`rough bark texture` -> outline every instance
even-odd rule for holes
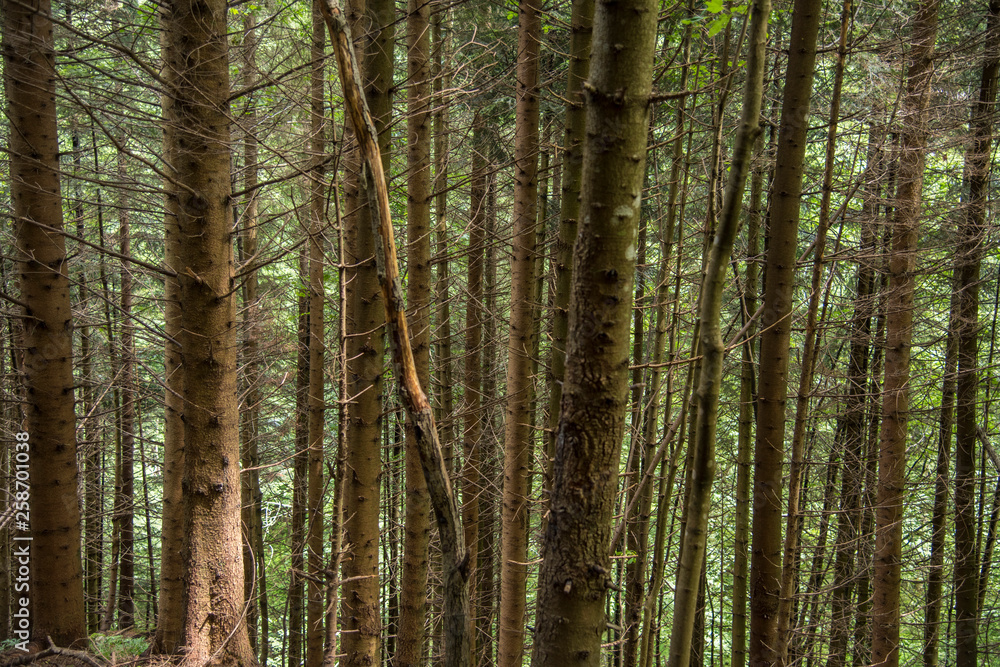
[[[907,89],[900,118],[901,150],[894,218],[892,222],[892,251],[889,257],[889,287],[886,310],[885,377],[882,389],[882,419],[879,437],[879,456],[874,559],[871,659],[876,666],[895,667],[899,664],[900,594],[902,523],[906,476],[905,455],[909,414],[909,373],[913,315],[916,258],[927,135],[927,113],[931,82],[939,0],[925,0],[918,6],[913,22]]]
[[[979,99],[973,108],[970,126],[972,142],[966,150],[964,179],[969,187],[964,219],[959,229],[959,244],[956,262],[956,288],[958,292],[958,371],[956,397],[955,565],[954,580],[956,603],[956,666],[975,667],[978,658],[977,643],[979,608],[979,575],[975,504],[977,423],[979,303],[980,268],[985,249],[986,233],[985,219],[990,171],[990,156],[1000,60],[1000,2],[994,0],[990,3]]]
[[[375,241],[369,231],[371,217],[362,183],[360,147],[355,143],[353,125],[345,125],[346,165],[346,210],[344,235],[346,244],[347,342],[347,396],[354,398],[347,407],[347,455],[344,492],[345,544],[351,546],[343,563],[342,619],[344,664],[358,667],[377,664],[381,627],[378,571],[379,551],[379,481],[381,473],[382,383],[384,348],[382,330],[384,314],[374,256]],[[365,57],[366,92],[375,122],[384,161],[388,159],[387,123],[389,114],[392,61],[391,49],[385,46],[393,41],[394,5],[390,2],[375,0],[368,7],[364,1],[351,3],[348,9],[350,24],[359,28],[354,45]],[[366,11],[373,20],[373,30],[367,34],[361,31]]]
[[[407,269],[408,319],[412,326],[411,339],[418,381],[422,387],[429,387],[431,266],[430,261],[430,128],[430,29],[429,20],[430,0],[409,0],[407,23],[408,107],[407,204]],[[423,660],[427,611],[430,529],[430,500],[422,471],[414,424],[408,420],[406,436],[406,491],[400,626],[397,652],[393,661],[396,667],[413,667]]]
[[[757,426],[755,446],[750,590],[751,610],[748,654],[751,665],[773,665],[781,662],[778,628],[780,583],[782,571],[781,509],[782,479],[790,336],[792,327],[791,316],[808,114],[812,88],[817,36],[821,7],[813,2],[797,0],[794,6],[775,169],[771,192],[768,247],[766,262],[761,341]]]
[[[524,647],[527,573],[528,485],[531,444],[530,412],[534,397],[530,375],[531,333],[535,310],[532,298],[534,287],[536,228],[537,156],[539,139],[538,62],[541,25],[539,0],[519,0],[518,52],[515,100],[514,186],[510,330],[507,348],[507,389],[505,417],[503,498],[501,519],[500,600],[498,642],[498,667],[521,667]]]
[[[587,88],[587,133],[582,174],[580,231],[574,253],[573,289],[570,304],[567,362],[554,463],[554,482],[539,583],[533,665],[600,665],[600,645],[605,626],[605,597],[611,582],[608,550],[617,480],[618,456],[624,430],[628,396],[629,325],[632,305],[638,223],[644,173],[653,54],[656,29],[656,3],[641,0],[625,2],[598,2],[595,12],[592,64]]]
[[[18,546],[29,545],[31,566],[32,636],[43,641],[48,636],[61,645],[70,645],[86,637],[80,538],[80,517],[74,407],[71,308],[63,226],[55,88],[55,59],[50,1],[36,0],[23,3],[11,0],[3,2],[3,50],[7,115],[12,128],[9,139],[10,185],[20,277],[21,300],[26,306],[23,313],[23,366],[28,415],[23,427],[29,438],[30,526],[32,541],[17,542]]]
[[[185,462],[182,485],[184,528],[184,635],[182,651],[188,664],[256,665],[245,627],[241,549],[238,411],[236,400],[236,320],[232,232],[228,104],[229,84],[226,4],[220,0],[195,2],[179,1],[163,6],[165,37],[170,43],[164,67],[173,71],[166,97],[168,108],[167,154],[174,158],[168,209],[176,220],[179,297],[184,306],[180,316],[180,341],[186,373],[184,426]]]
[[[568,312],[572,283],[572,269],[573,249],[576,238],[580,205],[580,182],[583,158],[583,145],[586,116],[583,100],[583,83],[589,76],[594,0],[575,0],[572,4],[570,54],[565,97],[566,101],[565,134],[562,153],[563,169],[559,229],[555,244],[553,267],[555,276],[549,386],[549,418],[547,427],[545,476],[543,487],[546,493],[550,492],[552,480],[552,465],[565,370],[565,354],[568,323]]]

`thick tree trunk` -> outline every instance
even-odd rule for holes
[[[618,455],[624,430],[627,405],[629,331],[648,124],[648,106],[656,30],[656,3],[641,0],[626,3],[598,2],[595,13],[592,64],[587,91],[587,144],[581,178],[581,218],[575,251],[566,369],[555,455],[552,497],[539,582],[533,665],[600,665],[600,641],[605,628],[605,596],[611,584],[608,548],[617,481]]]
[[[257,665],[248,640],[243,612],[243,576],[241,552],[238,408],[236,401],[236,335],[230,175],[230,138],[228,112],[229,79],[226,5],[220,0],[193,3],[181,1],[165,5],[164,38],[170,43],[164,65],[171,73],[165,98],[167,107],[166,154],[174,159],[168,207],[176,224],[176,255],[181,309],[179,338],[186,374],[183,398],[186,407],[184,421],[185,462],[183,479],[184,555],[184,628],[183,651],[189,663]]]
[[[27,454],[30,483],[30,522],[18,528],[21,537],[31,536],[32,540],[16,543],[29,549],[31,565],[32,637],[44,641],[48,637],[63,647],[86,638],[81,553],[74,401],[71,307],[63,227],[55,85],[55,59],[50,0],[31,0],[27,2],[3,1],[3,51],[7,113],[12,129],[9,138],[10,185],[23,310],[23,365],[27,402],[27,419],[15,450]]]
[[[408,250],[407,265],[408,269],[407,294],[409,310],[407,318],[412,325],[411,340],[418,381],[422,387],[429,387],[430,337],[429,311],[431,287],[430,244],[430,146],[430,29],[429,20],[430,0],[409,0],[407,26],[408,97],[407,222]],[[430,501],[422,470],[414,424],[408,420],[406,439],[406,491],[401,612],[398,649],[393,662],[396,667],[414,667],[423,661],[427,610],[430,532]]]
[[[379,598],[379,479],[382,471],[381,448],[384,347],[383,336],[384,312],[375,262],[375,241],[369,232],[371,216],[361,177],[361,155],[352,125],[348,122],[345,126],[346,166],[346,215],[343,222],[346,253],[347,396],[353,399],[347,406],[347,453],[344,498],[344,544],[351,546],[343,561],[342,620],[342,642],[345,665],[361,667],[378,663],[381,629]],[[374,0],[369,7],[363,1],[350,4],[348,20],[358,29],[355,46],[366,57],[362,68],[366,78],[366,95],[372,110],[384,162],[389,159],[387,129],[391,105],[393,24],[395,19],[393,2]],[[362,33],[366,13],[374,20],[371,33]]]
[[[885,371],[879,456],[873,588],[872,661],[878,666],[897,667],[899,661],[902,524],[906,479],[905,457],[909,411],[909,375],[914,299],[916,257],[927,134],[927,113],[931,84],[939,0],[925,0],[918,6],[913,22],[907,89],[900,120],[902,149],[899,167],[895,217],[892,223],[892,252],[889,259],[889,286],[886,320]]]
[[[503,497],[501,522],[500,591],[498,667],[521,667],[524,647],[526,599],[528,515],[529,511],[527,482],[530,468],[531,410],[534,398],[530,374],[531,334],[535,310],[532,298],[534,284],[536,233],[537,160],[539,138],[538,65],[541,33],[540,2],[536,0],[519,0],[519,16],[514,159],[514,186],[510,330],[507,348],[507,389],[505,419]]]
[[[955,561],[954,576],[956,615],[956,666],[975,667],[978,656],[977,645],[979,606],[979,576],[974,493],[976,478],[976,465],[978,368],[979,296],[980,271],[986,238],[985,218],[991,165],[992,130],[997,92],[997,79],[1000,66],[1000,2],[993,0],[989,5],[984,61],[981,74],[979,101],[973,107],[970,125],[972,142],[966,149],[964,179],[969,188],[964,219],[959,229],[955,287],[958,294],[958,347],[957,351],[958,367],[956,399],[955,542]]]
[[[781,497],[791,318],[808,114],[812,89],[817,37],[821,8],[813,2],[797,0],[794,6],[774,179],[772,187],[761,331],[760,370],[754,472],[754,503],[750,584],[751,604],[749,659],[752,665],[782,665],[782,642],[779,636],[780,599],[782,570],[781,547]],[[800,466],[793,467],[791,487],[795,488]]]

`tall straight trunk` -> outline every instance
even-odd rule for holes
[[[817,38],[821,7],[807,0],[797,0],[794,6],[774,179],[772,183],[761,332],[760,369],[754,471],[754,507],[752,529],[750,637],[748,651],[750,665],[782,664],[782,645],[778,630],[782,568],[781,549],[781,497],[791,318],[808,114],[812,88]],[[793,468],[793,478],[799,471]]]
[[[907,87],[901,115],[901,148],[894,218],[892,222],[892,252],[889,258],[889,285],[886,320],[885,374],[880,434],[873,588],[872,659],[874,664],[897,667],[899,661],[902,524],[906,479],[905,455],[909,414],[909,375],[914,299],[916,258],[927,135],[927,121],[939,0],[924,0],[918,7],[912,23],[911,48]]]
[[[257,113],[251,98],[242,117],[244,165],[243,188],[246,193],[240,219],[240,263],[246,274],[242,288],[243,306],[242,376],[241,437],[241,461],[245,471],[241,477],[242,519],[245,534],[244,549],[244,596],[250,603],[247,620],[252,647],[257,651],[262,664],[267,661],[269,644],[265,554],[263,547],[262,494],[260,489],[258,440],[260,429],[261,377],[259,351],[259,299],[257,270],[258,236],[258,168]],[[248,9],[243,16],[243,53],[245,85],[251,87],[257,83],[256,64],[257,35],[255,14]],[[260,627],[260,642],[257,633],[258,623]]]
[[[324,63],[325,29],[318,0],[312,2],[312,35],[310,93],[310,125],[309,146],[311,165],[309,172],[309,195],[310,227],[308,238],[309,256],[309,346],[308,427],[308,482],[306,550],[307,592],[306,667],[321,667],[323,658],[325,607],[324,508],[325,328],[324,241],[326,232],[325,137],[327,126],[325,119],[325,68]]]
[[[78,481],[74,406],[71,307],[63,227],[55,85],[55,59],[50,1],[34,0],[24,3],[8,0],[2,3],[6,112],[12,129],[8,140],[10,184],[23,311],[23,364],[28,416],[22,428],[27,434],[27,447],[16,447],[18,454],[28,449],[30,485],[30,541],[18,542],[18,547],[27,545],[31,562],[32,637],[44,641],[47,637],[64,646],[86,638],[80,536],[80,512],[77,495]],[[20,537],[26,537],[29,526],[19,526]]]
[[[566,88],[565,133],[563,147],[563,170],[558,233],[556,237],[553,264],[555,273],[549,372],[549,417],[547,427],[544,488],[547,494],[551,491],[553,458],[565,369],[565,354],[568,329],[568,313],[572,282],[573,247],[576,239],[580,206],[580,194],[584,136],[586,116],[583,97],[583,83],[589,76],[594,0],[574,0],[572,4],[570,54]]]
[[[750,320],[756,311],[759,282],[758,256],[760,252],[760,237],[764,170],[760,164],[764,156],[763,132],[755,142],[755,159],[752,167],[750,200],[747,215],[747,250],[742,302],[743,319],[748,326],[741,350],[740,398],[738,418],[738,438],[734,550],[732,656],[733,667],[743,667],[746,663],[746,618],[750,533],[750,486],[753,451],[752,445],[756,394],[756,362],[755,346],[756,322]]]
[[[720,321],[725,273],[736,237],[752,149],[760,130],[759,119],[762,102],[767,30],[771,7],[769,0],[757,0],[752,7],[746,80],[742,114],[716,235],[708,255],[699,300],[699,346],[702,357],[695,403],[697,412],[689,459],[690,467],[686,492],[686,521],[679,560],[669,660],[671,667],[686,667],[692,659],[692,640],[706,553],[707,526],[715,468],[714,455],[724,352]]]
[[[359,666],[375,664],[378,660],[381,623],[379,600],[379,479],[382,470],[381,447],[384,352],[383,332],[384,312],[375,262],[375,242],[368,230],[371,217],[362,183],[360,167],[360,149],[353,141],[354,131],[349,122],[345,127],[346,162],[344,236],[346,252],[347,397],[354,399],[347,405],[346,468],[344,499],[344,543],[351,546],[343,561],[342,620],[342,653],[346,655],[344,665]],[[366,79],[366,93],[375,121],[384,162],[389,160],[388,125],[390,111],[393,62],[391,45],[394,39],[394,3],[383,0],[373,0],[369,6],[364,1],[349,3],[348,21],[358,28],[355,44],[359,52],[364,54],[362,70]],[[366,24],[366,12],[372,19],[372,30],[366,34],[360,28]]]
[[[813,252],[813,263],[801,366],[791,447],[792,451],[787,516],[785,530],[777,626],[777,652],[783,665],[788,662],[788,645],[790,640],[792,609],[798,570],[795,564],[798,558],[802,511],[801,493],[806,433],[818,347],[817,319],[820,304],[825,247],[830,221],[830,212],[841,96],[846,61],[848,29],[851,21],[851,0],[844,0],[840,17],[841,24],[828,127],[820,209]],[[820,10],[814,10],[817,33]],[[811,47],[815,50],[815,38]]]
[[[975,458],[978,420],[977,408],[978,370],[979,294],[980,271],[986,238],[985,217],[991,164],[990,159],[1000,57],[1000,2],[993,0],[989,5],[984,61],[981,74],[979,101],[973,107],[970,125],[972,142],[966,149],[964,176],[969,188],[965,214],[959,229],[955,287],[958,294],[958,369],[956,399],[955,550],[954,576],[956,617],[956,666],[971,667],[977,664],[979,576],[974,495],[976,472]]]
[[[496,485],[483,483],[480,498],[480,537],[477,552],[477,565],[479,580],[476,584],[477,613],[475,634],[481,641],[474,656],[475,665],[495,665],[496,639],[495,624],[498,598],[496,589],[498,548],[495,528],[498,521],[498,507],[499,495],[496,491]],[[487,154],[483,144],[483,155],[485,162],[483,253],[483,309],[482,392],[483,398],[496,396],[497,371],[499,317],[497,311],[497,246],[495,242],[497,213],[496,204],[497,176],[492,158]],[[498,410],[487,402],[482,415],[482,434],[480,440],[480,456],[483,480],[494,480],[498,473],[500,453],[498,448],[499,430],[496,419]]]
[[[869,134],[862,211],[860,256],[857,272],[850,340],[843,424],[837,431],[840,441],[834,445],[842,450],[841,463],[840,511],[837,517],[836,555],[834,565],[834,579],[831,603],[830,647],[826,667],[843,667],[846,663],[851,620],[854,615],[850,603],[855,586],[854,574],[861,520],[861,501],[865,478],[865,416],[871,340],[871,324],[874,308],[874,263],[879,196],[884,174],[884,152],[881,147],[885,136],[880,126],[872,125]]]
[[[431,0],[409,0],[407,21],[408,103],[407,127],[408,135],[407,175],[408,247],[407,317],[412,324],[411,338],[418,379],[422,387],[429,387],[430,335],[429,307],[431,294],[430,237],[430,150],[431,146],[430,81],[430,36],[429,13]],[[398,667],[410,667],[421,663],[424,651],[427,608],[430,533],[430,499],[422,471],[414,424],[408,421],[406,443],[406,495],[400,629],[394,664]]]
[[[289,664],[300,666],[303,656],[305,634],[303,624],[304,596],[306,504],[308,480],[308,396],[309,362],[309,300],[307,292],[308,278],[308,245],[303,243],[298,256],[298,263],[297,346],[295,420],[295,450],[293,458],[293,485],[290,565],[288,597]]]
[[[581,182],[581,218],[574,254],[573,289],[570,302],[567,360],[556,446],[551,505],[539,580],[533,665],[599,665],[601,638],[605,628],[605,598],[611,583],[608,551],[617,483],[618,457],[626,420],[630,316],[633,296],[637,238],[649,121],[648,107],[656,31],[656,3],[640,0],[623,3],[602,1],[595,6],[593,53],[587,96],[587,128]]]
[[[469,552],[469,574],[473,589],[470,618],[470,650],[473,657],[478,655],[476,623],[480,613],[480,603],[477,585],[482,576],[478,567],[481,501],[485,488],[483,481],[483,434],[484,430],[482,352],[483,324],[484,314],[481,306],[484,296],[483,289],[487,172],[485,133],[485,122],[481,114],[476,113],[473,118],[473,134],[471,168],[470,215],[467,278],[468,293],[465,314],[465,347],[462,415],[463,419],[463,452],[465,459],[462,476],[463,518],[466,545]]]
[[[153,646],[155,652],[173,654],[180,646],[183,638],[184,612],[183,552],[184,536],[184,493],[182,485],[186,455],[184,437],[184,408],[185,372],[180,341],[182,312],[178,272],[183,270],[180,254],[179,203],[176,197],[169,194],[175,190],[174,175],[169,171],[165,174],[163,186],[167,194],[164,203],[164,266],[176,273],[164,277],[164,456],[159,611]],[[161,36],[161,76],[167,86],[180,86],[182,72],[170,64],[177,56],[175,42],[167,32],[171,28],[172,12],[169,7],[162,7],[159,13]],[[164,123],[163,158],[166,165],[174,165],[176,140],[171,133],[171,126],[176,126],[179,120],[173,98],[165,91],[160,95]]]
[[[179,336],[186,373],[183,398],[187,409],[184,418],[185,461],[183,478],[184,558],[184,626],[183,651],[188,661],[234,662],[251,666],[258,664],[248,642],[244,616],[233,612],[243,608],[242,538],[240,528],[239,438],[236,374],[236,323],[230,175],[230,139],[228,109],[229,79],[226,4],[221,0],[194,3],[180,0],[163,7],[166,48],[164,67],[172,71],[165,97],[165,153],[175,161],[169,166],[168,207],[176,225],[179,296],[182,305]]]
[[[536,0],[518,0],[519,16],[515,125],[513,232],[512,246],[510,331],[507,349],[507,391],[505,416],[503,498],[501,523],[500,590],[498,667],[521,667],[524,646],[526,598],[528,517],[528,478],[530,466],[531,412],[534,397],[530,375],[531,335],[535,311],[533,300],[536,242],[537,159],[539,139],[538,67],[541,32],[540,1]]]
[[[135,580],[134,537],[134,464],[136,405],[135,396],[135,350],[131,319],[132,313],[132,278],[127,261],[122,260],[120,267],[120,310],[122,318],[120,342],[120,354],[121,416],[119,425],[120,461],[118,494],[116,511],[119,521],[120,539],[118,608],[119,612],[119,630],[133,627],[135,610],[134,599]],[[124,197],[119,203],[119,252],[124,257],[131,257],[131,239],[129,209]],[[118,176],[124,183],[125,175],[124,154],[118,153]]]

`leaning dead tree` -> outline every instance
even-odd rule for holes
[[[392,225],[388,192],[373,120],[363,93],[362,80],[353,48],[349,27],[343,13],[333,0],[323,0],[322,9],[335,52],[347,111],[351,119],[363,159],[365,184],[371,206],[373,234],[378,238],[375,254],[386,313],[386,324],[400,397],[412,422],[420,459],[438,524],[444,568],[444,607],[445,665],[449,667],[466,667],[469,663],[469,640],[466,621],[469,611],[467,559],[458,505],[451,485],[438,435],[431,405],[418,379],[408,329]]]

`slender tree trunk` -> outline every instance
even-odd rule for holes
[[[293,458],[293,484],[290,568],[288,596],[289,618],[289,663],[297,667],[302,663],[305,636],[303,623],[304,597],[306,504],[308,481],[308,391],[309,369],[309,300],[307,291],[308,279],[308,244],[304,244],[299,253],[298,260],[299,298],[298,296],[295,437],[295,452]]]
[[[766,38],[771,6],[769,0],[757,0],[752,7],[749,53],[742,115],[717,232],[708,257],[700,295],[699,312],[700,351],[702,356],[696,402],[697,414],[696,428],[691,443],[689,481],[686,500],[687,521],[685,527],[678,571],[669,663],[672,667],[687,667],[692,658],[691,648],[706,546],[708,513],[711,502],[711,487],[715,472],[714,452],[724,351],[720,321],[724,277],[736,236],[752,148],[760,131],[759,120],[762,101]]]
[[[180,282],[176,275],[167,275],[164,280],[164,442],[163,505],[159,605],[156,633],[153,643],[154,651],[171,654],[180,647],[183,638],[184,612],[183,550],[184,536],[184,496],[182,484],[186,456],[184,438],[184,406],[185,370],[180,342],[181,320]],[[183,270],[180,257],[179,204],[177,197],[167,194],[164,204],[164,266],[176,273]],[[176,164],[173,152],[176,141],[172,131],[179,125],[179,116],[173,99],[164,91],[161,102],[164,124],[163,159],[167,166],[164,187],[168,194],[176,190],[171,166]],[[179,78],[183,73],[171,64],[179,55],[168,31],[172,29],[172,10],[163,6],[160,11],[161,47],[161,76],[168,87],[181,85]]]
[[[408,77],[408,177],[407,181],[408,223],[408,318],[412,324],[411,344],[413,348],[418,380],[423,387],[429,387],[430,335],[429,309],[431,290],[430,241],[430,149],[431,145],[430,84],[430,29],[429,20],[430,0],[409,0],[407,25]],[[400,628],[397,653],[393,660],[396,667],[411,667],[421,663],[424,653],[427,608],[430,530],[430,499],[422,471],[413,423],[408,421],[406,444],[406,516],[405,520]]]
[[[874,309],[874,257],[877,251],[875,242],[878,211],[878,197],[881,191],[884,172],[883,132],[881,127],[873,125],[869,134],[864,194],[862,209],[860,258],[857,274],[851,330],[843,424],[837,432],[843,442],[834,444],[842,450],[841,461],[840,513],[837,518],[837,552],[834,565],[834,580],[831,604],[830,646],[826,667],[843,667],[846,663],[851,620],[854,615],[849,603],[855,587],[854,574],[861,520],[861,502],[865,479],[865,414],[871,340],[871,321]]]
[[[71,307],[63,228],[55,83],[56,77],[50,0],[30,0],[24,3],[8,0],[3,3],[3,52],[8,120],[12,127],[9,138],[10,195],[12,200],[24,322],[24,373],[27,402],[27,419],[22,427],[28,441],[15,447],[15,451],[29,453],[30,501],[30,522],[17,527],[21,537],[31,536],[32,540],[16,543],[29,551],[31,564],[32,637],[43,641],[48,637],[63,647],[86,638],[80,539],[80,518],[74,406]]]
[[[781,583],[777,624],[777,650],[782,664],[787,664],[791,627],[791,614],[798,569],[793,563],[798,560],[800,528],[802,523],[801,478],[805,463],[803,456],[818,346],[817,318],[820,304],[825,246],[830,220],[830,202],[832,193],[841,95],[846,58],[848,28],[851,21],[851,0],[844,0],[840,17],[841,25],[828,128],[820,210],[813,253],[814,257],[805,332],[805,339],[797,397],[792,439],[792,462],[790,474],[788,506],[783,553]],[[818,33],[819,9],[813,11],[815,30],[811,24],[809,29]],[[815,37],[811,46],[815,50]]]
[[[354,142],[354,127],[349,123],[345,125],[346,166],[346,215],[343,222],[346,251],[347,397],[353,398],[347,407],[347,453],[344,498],[344,542],[350,549],[343,562],[342,616],[344,665],[360,666],[377,664],[381,629],[378,570],[380,532],[379,525],[379,478],[382,470],[381,449],[382,375],[384,367],[384,347],[383,336],[384,312],[375,263],[375,241],[369,232],[371,215],[363,188],[360,164],[360,149]],[[352,3],[348,9],[350,25],[359,27],[355,44],[364,57],[363,71],[366,78],[366,94],[374,116],[383,160],[389,160],[388,123],[391,105],[393,24],[395,19],[393,3],[377,0],[368,6],[363,2]],[[366,34],[361,31],[366,12],[375,21],[372,30]]]
[[[539,139],[538,68],[541,31],[540,4],[539,0],[519,0],[519,17],[514,160],[514,192],[510,330],[508,345],[504,447],[504,465],[500,568],[500,593],[498,667],[520,667],[524,649],[527,567],[528,493],[527,483],[530,466],[530,411],[534,399],[530,374],[531,334],[535,311],[532,299],[534,280],[536,241],[537,158]]]
[[[257,196],[258,168],[257,113],[251,98],[242,117],[244,165],[243,189],[246,193],[240,219],[240,263],[246,275],[243,281],[243,324],[242,361],[241,458],[245,471],[241,476],[242,518],[245,535],[244,548],[244,597],[252,603],[247,613],[248,631],[252,647],[257,651],[262,665],[267,661],[269,644],[265,554],[263,547],[262,500],[258,469],[259,464],[258,441],[260,429],[261,378],[259,351],[259,310],[258,278],[255,266],[258,262],[258,203]],[[256,84],[256,20],[253,11],[247,10],[243,18],[243,52],[245,85],[250,88]],[[258,623],[260,627],[260,642],[257,633]]]
[[[179,299],[184,305],[179,318],[181,346],[186,373],[183,401],[187,407],[184,418],[185,463],[183,479],[184,555],[184,655],[192,663],[257,665],[249,644],[243,611],[243,575],[241,553],[238,409],[237,402],[235,285],[230,200],[230,138],[228,112],[229,79],[226,5],[220,0],[195,3],[180,1],[165,5],[164,37],[168,42],[164,67],[171,70],[166,98],[165,153],[174,159],[170,175],[168,212],[175,214]]]
[[[467,282],[468,296],[466,301],[463,415],[463,451],[465,459],[462,483],[465,542],[469,551],[469,575],[474,591],[469,622],[471,655],[477,656],[479,652],[476,622],[481,612],[477,585],[482,576],[478,567],[481,501],[485,488],[483,481],[483,426],[484,419],[482,386],[483,382],[482,364],[483,310],[481,306],[484,296],[483,282],[484,264],[486,187],[488,178],[485,151],[485,123],[480,113],[473,116],[473,128],[469,247]]]
[[[909,375],[915,281],[915,270],[927,133],[927,113],[933,70],[933,57],[939,0],[924,0],[914,15],[907,89],[901,119],[902,150],[899,166],[895,216],[892,225],[892,253],[889,259],[889,286],[886,321],[885,374],[879,456],[873,589],[872,662],[878,666],[895,667],[899,664],[901,559],[902,523],[906,477],[905,454],[909,413]]]
[[[629,322],[632,304],[637,239],[648,127],[648,106],[656,32],[656,4],[641,0],[624,4],[601,1],[595,6],[594,51],[588,90],[586,149],[581,179],[582,215],[575,251],[566,369],[556,447],[551,507],[539,580],[533,665],[600,665],[600,640],[605,628],[604,598],[611,583],[608,549],[617,481],[618,455],[624,430],[627,405]]]
[[[772,184],[761,340],[757,428],[756,432],[751,572],[751,606],[749,658],[751,665],[783,665],[783,643],[779,635],[780,598],[782,569],[781,550],[781,495],[791,318],[808,113],[812,88],[817,38],[821,7],[812,2],[797,0],[794,6],[774,180]],[[802,463],[791,471],[791,487],[795,490]]]
[[[118,598],[119,630],[133,627],[135,610],[134,599],[135,578],[134,541],[134,437],[136,413],[135,406],[135,350],[131,319],[132,315],[132,278],[128,262],[122,260],[120,267],[120,310],[122,318],[120,342],[120,381],[122,398],[119,441],[120,445],[120,462],[118,496],[116,512],[119,516],[119,593]],[[131,257],[131,239],[129,209],[126,201],[119,201],[119,252],[124,257]],[[118,153],[118,176],[125,183],[124,154]]]
[[[979,617],[978,546],[975,539],[975,516],[974,491],[976,480],[975,456],[977,435],[977,420],[979,301],[980,270],[986,238],[985,216],[987,203],[998,74],[1000,64],[1000,2],[993,0],[989,5],[984,62],[982,67],[979,99],[972,111],[970,126],[972,141],[966,150],[964,179],[969,188],[964,220],[960,224],[956,265],[956,290],[958,294],[958,369],[956,399],[955,544],[956,636],[957,647],[956,662],[957,667],[974,667],[978,660],[977,640]]]
[[[583,98],[583,83],[589,75],[594,0],[574,0],[572,4],[570,54],[566,88],[565,135],[563,146],[563,169],[559,231],[556,239],[553,263],[555,276],[549,383],[549,418],[547,426],[544,490],[550,494],[552,483],[552,465],[565,370],[565,354],[568,329],[568,312],[572,283],[572,269],[573,249],[577,234],[580,205],[580,193],[584,135],[586,115]]]
[[[310,92],[310,124],[309,147],[312,164],[309,173],[310,230],[308,238],[309,256],[309,309],[308,464],[307,534],[306,539],[307,596],[306,667],[321,667],[325,640],[324,623],[325,576],[324,531],[324,507],[325,331],[324,305],[325,301],[324,266],[326,223],[325,153],[327,124],[325,117],[325,30],[319,3],[323,0],[315,0],[312,4],[312,38]]]

